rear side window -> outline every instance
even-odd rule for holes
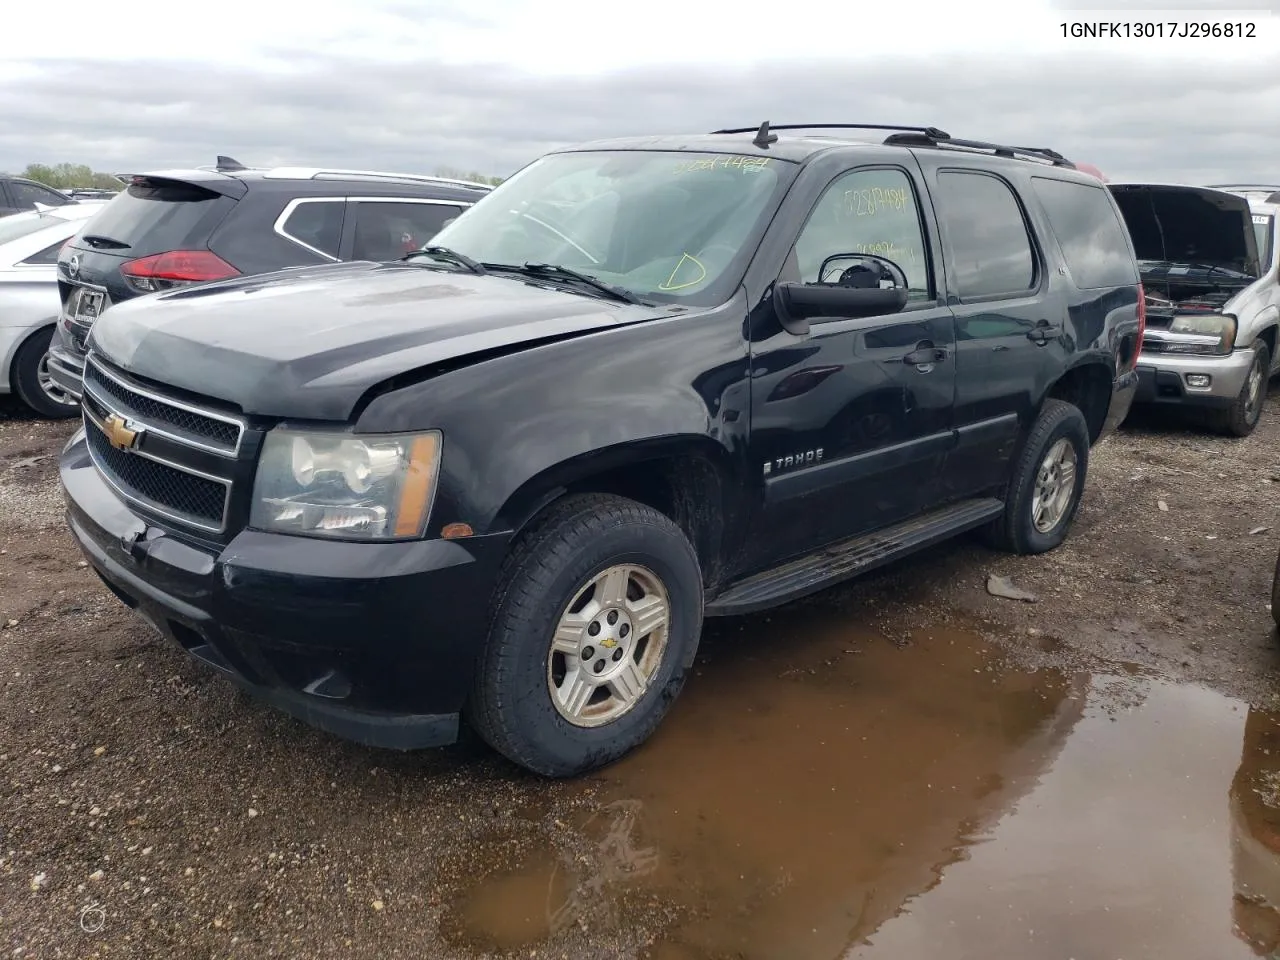
[[[173,250],[205,248],[210,235],[236,201],[192,184],[158,180],[133,183],[90,219],[81,233],[81,237],[98,237],[110,242],[103,250],[117,250],[135,257]]]
[[[297,204],[279,228],[289,238],[335,259],[339,256],[344,218],[345,200],[306,200]]]
[[[1033,188],[1047,215],[1075,285],[1082,290],[1130,285],[1139,281],[1124,227],[1104,187],[1040,177],[1034,177]]]
[[[1014,296],[1028,292],[1036,286],[1036,260],[1021,208],[1011,188],[1002,180],[988,174],[966,171],[945,171],[938,174],[937,208],[950,253],[950,270],[960,297],[971,300]]]
[[[429,243],[443,227],[446,221],[458,216],[463,208],[451,204],[431,203],[358,201],[354,205],[355,224],[352,258],[358,260],[370,260],[379,262],[396,259]]]
[[[58,256],[61,249],[64,245],[66,241],[59,241],[28,257],[22,263],[30,265],[55,265],[58,261]]]

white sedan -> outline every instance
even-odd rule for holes
[[[85,200],[53,208],[45,207],[0,218],[0,393],[14,393],[39,415],[56,419],[78,415],[78,403],[56,385],[48,375],[46,354],[61,307],[55,266],[60,248],[102,207],[105,201]]]

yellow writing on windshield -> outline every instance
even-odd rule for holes
[[[659,289],[665,291],[674,291],[689,288],[702,282],[707,277],[707,271],[704,265],[695,257],[687,253],[683,253],[675,265],[666,281],[659,285]],[[683,270],[691,270],[697,274],[691,279],[677,282],[677,278]]]
[[[853,189],[844,191],[843,198],[846,211],[855,217],[875,216],[884,211],[901,212],[912,206],[910,197],[906,188],[875,188]]]
[[[745,172],[754,172],[770,164],[772,158],[766,157],[734,156],[705,157],[679,162],[672,171],[675,175],[701,171],[713,171],[719,169],[735,169]]]

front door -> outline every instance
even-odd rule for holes
[[[790,334],[765,318],[769,335],[752,339],[750,463],[763,474],[764,502],[759,528],[753,531],[750,566],[760,568],[842,538],[891,524],[922,510],[931,499],[938,468],[953,439],[951,416],[954,388],[954,333],[951,310],[940,300],[929,254],[937,243],[932,218],[925,209],[918,168],[883,166],[844,169],[822,191],[787,258],[780,280],[809,283],[834,280],[851,261],[831,260],[839,255],[874,254],[894,262],[905,272],[910,297],[902,313],[814,323],[807,335]]]

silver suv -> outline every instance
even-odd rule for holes
[[[1270,377],[1280,368],[1277,334],[1280,330],[1280,275],[1277,264],[1277,214],[1280,210],[1280,186],[1230,184],[1207,186],[1115,182],[1109,185],[1124,215],[1137,252],[1146,296],[1146,325],[1139,368],[1140,383],[1135,403],[1168,404],[1202,410],[1213,428],[1240,437],[1252,433],[1260,418]]]

